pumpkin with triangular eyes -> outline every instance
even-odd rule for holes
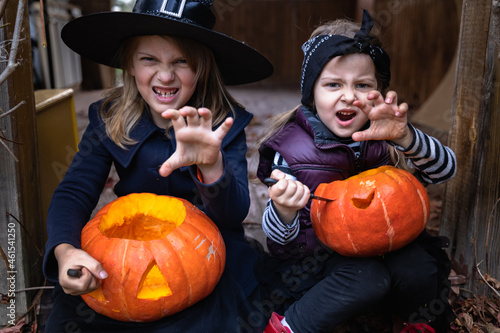
[[[108,275],[99,288],[92,292],[82,296],[85,302],[98,313],[120,321],[150,322],[178,312],[196,303],[210,294],[221,277],[225,264],[225,245],[218,228],[205,214],[189,202],[183,199],[146,193],[134,193],[117,199],[103,207],[82,230],[82,248],[102,264]]]
[[[379,255],[397,250],[413,241],[426,227],[429,217],[430,203],[428,195],[422,184],[410,172],[391,166],[384,166],[369,170],[344,180],[321,184],[317,188],[314,194],[334,200],[330,202],[313,200],[310,213],[313,228],[319,240],[324,244],[340,254],[347,256],[367,257]]]

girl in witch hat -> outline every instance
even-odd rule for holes
[[[69,23],[62,29],[62,39],[70,48],[84,57],[102,64],[123,69],[123,86],[111,90],[103,99],[92,104],[89,109],[89,123],[76,154],[64,178],[54,193],[48,214],[47,227],[48,238],[43,267],[45,277],[56,283],[51,314],[46,325],[45,332],[238,332],[238,318],[246,317],[247,299],[257,285],[252,272],[257,253],[244,242],[242,223],[249,209],[249,198],[247,176],[245,128],[253,117],[226,91],[225,85],[244,84],[264,79],[272,74],[273,67],[265,57],[245,44],[212,30],[215,20],[209,0],[138,0],[132,12],[104,12],[80,17]],[[107,275],[101,264],[80,248],[80,234],[98,201],[112,165],[116,168],[119,180],[114,189],[118,196],[141,192],[148,192],[187,199],[206,213],[216,223],[224,238],[227,254],[225,271],[214,291],[206,298],[180,312],[151,323],[120,322],[96,313],[86,305],[78,295],[94,291]],[[81,271],[80,277],[67,275],[69,269]]]
[[[301,85],[302,97],[300,106],[278,117],[260,147],[260,160],[257,174],[262,181],[271,176],[278,182],[269,189],[270,200],[263,217],[263,229],[267,236],[270,256],[260,269],[259,280],[275,292],[280,291],[282,296],[273,313],[265,332],[330,333],[340,324],[372,308],[388,310],[403,319],[395,324],[395,332],[444,332],[449,321],[443,314],[451,309],[440,288],[447,282],[449,261],[442,249],[433,245],[434,239],[424,232],[416,240],[399,250],[375,257],[365,258],[344,256],[324,247],[316,237],[310,219],[311,195],[319,184],[342,180],[364,171],[392,163],[389,148],[398,150],[406,158],[417,176],[426,184],[440,183],[452,179],[456,170],[456,159],[452,150],[407,123],[407,104],[398,102],[396,91],[387,92],[391,75],[389,57],[380,46],[380,41],[371,32],[374,22],[365,10],[361,26],[346,20],[330,22],[317,28],[303,46],[304,56]],[[371,333],[383,330],[371,328]]]

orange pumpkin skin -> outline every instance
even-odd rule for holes
[[[108,275],[97,290],[82,296],[85,302],[98,313],[120,321],[150,322],[178,312],[196,303],[211,293],[222,275],[225,264],[225,245],[217,227],[206,215],[186,200],[167,196],[160,196],[148,193],[140,193],[121,197],[103,207],[82,230],[82,248],[102,264]]]
[[[331,202],[313,200],[311,207],[311,218],[313,229],[321,242],[335,251],[346,256],[368,257],[379,255],[399,249],[414,240],[426,227],[429,217],[430,202],[426,191],[422,184],[409,172],[390,166],[385,166],[366,171],[342,181],[337,181],[327,184],[320,184],[315,192],[316,195],[336,200]]]

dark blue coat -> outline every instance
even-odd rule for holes
[[[148,114],[144,114],[132,131],[130,137],[138,142],[124,150],[113,143],[106,134],[104,124],[100,116],[100,107],[102,102],[96,102],[89,107],[89,124],[79,145],[79,151],[75,156],[67,173],[55,192],[48,212],[47,227],[48,238],[43,266],[44,274],[49,280],[57,281],[58,271],[57,263],[53,251],[58,244],[67,243],[79,248],[82,227],[87,223],[104,187],[113,163],[120,178],[114,189],[116,194],[121,196],[133,193],[147,192],[163,195],[168,195],[186,199],[205,212],[219,228],[225,240],[227,253],[226,268],[240,283],[248,295],[256,285],[252,272],[256,254],[243,240],[242,222],[248,213],[250,203],[248,185],[246,155],[247,147],[244,129],[252,118],[251,114],[240,108],[235,109],[234,123],[222,143],[222,153],[224,161],[224,174],[216,183],[207,185],[198,181],[196,166],[182,167],[165,178],[159,175],[158,168],[175,150],[176,143],[174,139],[167,138],[164,130],[156,126]],[[169,137],[174,138],[173,129]]]

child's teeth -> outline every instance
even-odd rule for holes
[[[170,97],[175,95],[176,91],[174,90],[169,92],[165,92],[159,91],[155,89],[156,94],[160,95],[162,97]]]

